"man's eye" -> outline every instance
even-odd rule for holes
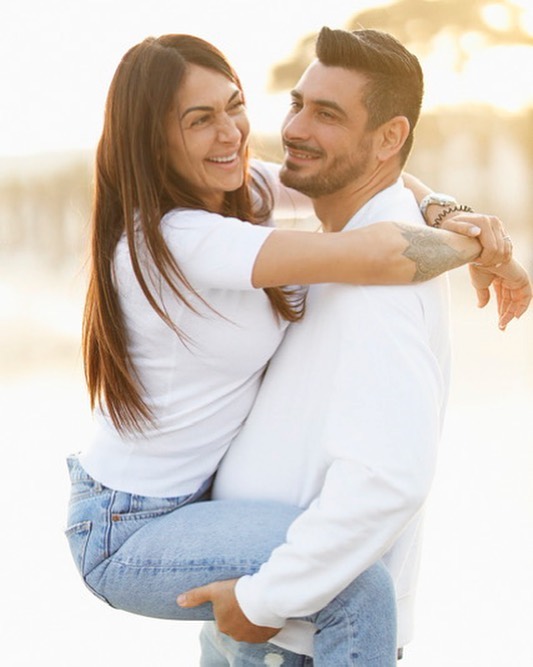
[[[236,102],[230,107],[230,112],[239,112],[245,108],[244,101],[240,100]]]

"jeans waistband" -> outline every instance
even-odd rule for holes
[[[83,468],[79,462],[77,454],[73,454],[68,456],[66,460],[70,478],[72,482],[83,481],[95,481]]]
[[[88,474],[80,464],[77,454],[74,454],[67,457],[67,465],[71,481],[72,483],[81,481],[92,482],[101,486],[101,485]],[[215,476],[213,475],[205,480],[195,492],[187,496],[187,502],[195,502],[203,496],[208,493],[212,485]]]

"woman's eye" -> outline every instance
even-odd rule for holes
[[[206,115],[199,117],[192,121],[191,123],[191,127],[195,127],[200,126],[207,123],[209,119],[209,115]]]

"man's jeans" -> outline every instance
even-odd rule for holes
[[[261,644],[253,644],[235,641],[218,631],[215,622],[205,622],[200,635],[201,651],[202,649],[200,667],[310,667],[314,664],[312,658],[289,652],[269,643]]]
[[[200,667],[313,667],[314,663],[312,658],[287,651],[269,643],[259,644],[253,644],[235,641],[218,630],[215,622],[204,622],[200,635],[201,651]],[[398,649],[397,657],[400,661],[403,656],[403,649]],[[356,661],[354,664],[361,664]]]
[[[83,469],[75,456],[68,459],[71,482],[71,496],[66,533],[74,560],[88,588],[98,597],[113,607],[149,617],[179,620],[213,620],[212,605],[205,604],[193,609],[182,609],[176,603],[177,594],[216,580],[231,579],[256,572],[276,546],[284,542],[287,528],[302,510],[279,503],[256,501],[218,501],[200,502],[206,497],[203,488],[191,496],[171,498],[152,498],[112,490],[95,481]],[[318,667],[353,665],[388,667],[395,664],[396,621],[394,587],[386,569],[379,562],[362,575],[322,610],[306,618],[316,624],[314,664]]]

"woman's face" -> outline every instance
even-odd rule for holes
[[[220,211],[225,193],[238,189],[244,181],[244,154],[249,133],[249,124],[244,105],[242,93],[237,85],[220,73],[194,64],[190,64],[167,117],[166,130],[170,164],[178,174],[186,180],[210,210]]]

